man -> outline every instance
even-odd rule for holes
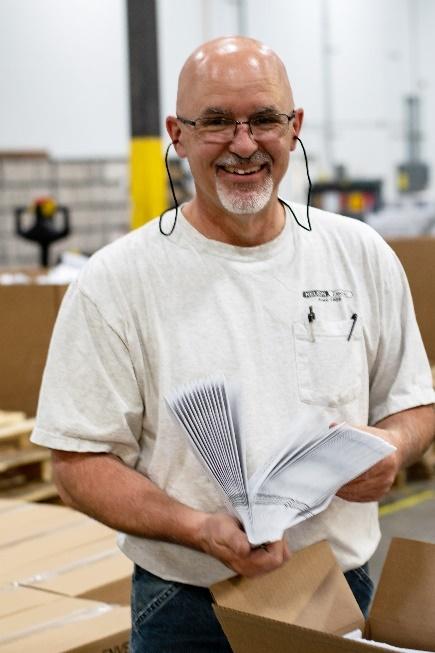
[[[433,431],[431,379],[403,272],[393,253],[375,232],[357,221],[311,210],[312,232],[300,228],[306,222],[304,206],[291,205],[291,212],[278,200],[278,189],[302,126],[303,110],[295,107],[284,65],[270,49],[251,39],[232,37],[207,42],[190,56],[180,74],[176,116],[167,117],[167,128],[179,156],[188,158],[195,184],[195,197],[182,208],[172,234],[164,236],[156,220],[97,253],[67,293],[54,333],[42,389],[34,441],[52,448],[59,493],[66,503],[121,531],[120,548],[136,563],[132,603],[132,651],[230,651],[213,613],[207,586],[235,574],[254,576],[280,567],[294,550],[328,538],[361,606],[366,609],[372,587],[364,566],[379,541],[376,501],[388,491],[398,470],[418,457],[431,442]],[[222,497],[193,454],[165,404],[164,397],[177,386],[221,371],[239,390],[240,429],[246,439],[248,474],[291,438],[292,415],[320,405],[335,419],[361,425],[396,446],[395,453],[343,488],[326,511],[289,530],[281,540],[253,550],[239,524],[224,509]],[[163,219],[166,226],[176,217],[172,214]]]

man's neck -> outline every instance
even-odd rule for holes
[[[216,211],[212,208],[203,206],[196,196],[183,207],[183,214],[192,226],[207,238],[237,246],[246,247],[258,246],[272,240],[277,237],[284,227],[285,221],[285,210],[276,197],[261,213],[238,215],[223,211]]]

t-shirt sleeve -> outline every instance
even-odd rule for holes
[[[393,251],[384,244],[379,300],[380,319],[380,332],[375,360],[370,373],[370,399],[369,424],[375,424],[386,416],[417,406],[433,404],[434,400],[431,371],[417,323],[408,282],[401,263]]]
[[[144,410],[144,405],[125,338],[105,319],[98,307],[75,283],[68,290],[60,309],[53,333],[43,378],[37,413],[36,426],[32,435],[32,442],[52,448],[67,451],[113,453],[130,466],[134,466],[138,457]]]

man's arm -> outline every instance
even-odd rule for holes
[[[222,513],[212,514],[190,508],[169,496],[143,475],[129,468],[113,455],[107,454],[79,453],[53,451],[54,477],[62,500],[68,505],[89,515],[114,529],[137,536],[171,542],[201,551],[216,558],[239,574],[246,576],[253,576],[273,570],[285,562],[290,555],[285,540],[268,544],[266,548],[252,549],[245,534],[236,520],[228,514]]]
[[[418,460],[434,439],[435,423],[433,406],[421,406],[396,413],[378,422],[375,427],[366,427],[362,429],[380,437],[397,447],[397,451],[381,461],[361,475],[341,488],[336,494],[341,498],[351,501],[359,502],[378,501],[389,491],[399,470]]]

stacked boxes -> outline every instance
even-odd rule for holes
[[[43,505],[0,500],[0,635],[0,653],[28,650],[73,651],[101,651],[112,646],[120,646],[119,651],[126,651],[130,619],[129,608],[132,563],[117,549],[115,533],[108,528],[77,512],[61,506]]]
[[[128,653],[130,613],[128,608],[79,599],[67,598],[44,592],[19,588],[13,588],[5,593],[0,590],[0,653],[23,653],[23,651],[46,651],[52,653],[106,653],[114,651],[121,653]],[[14,605],[16,611],[10,611]],[[6,613],[1,609],[6,607]]]

